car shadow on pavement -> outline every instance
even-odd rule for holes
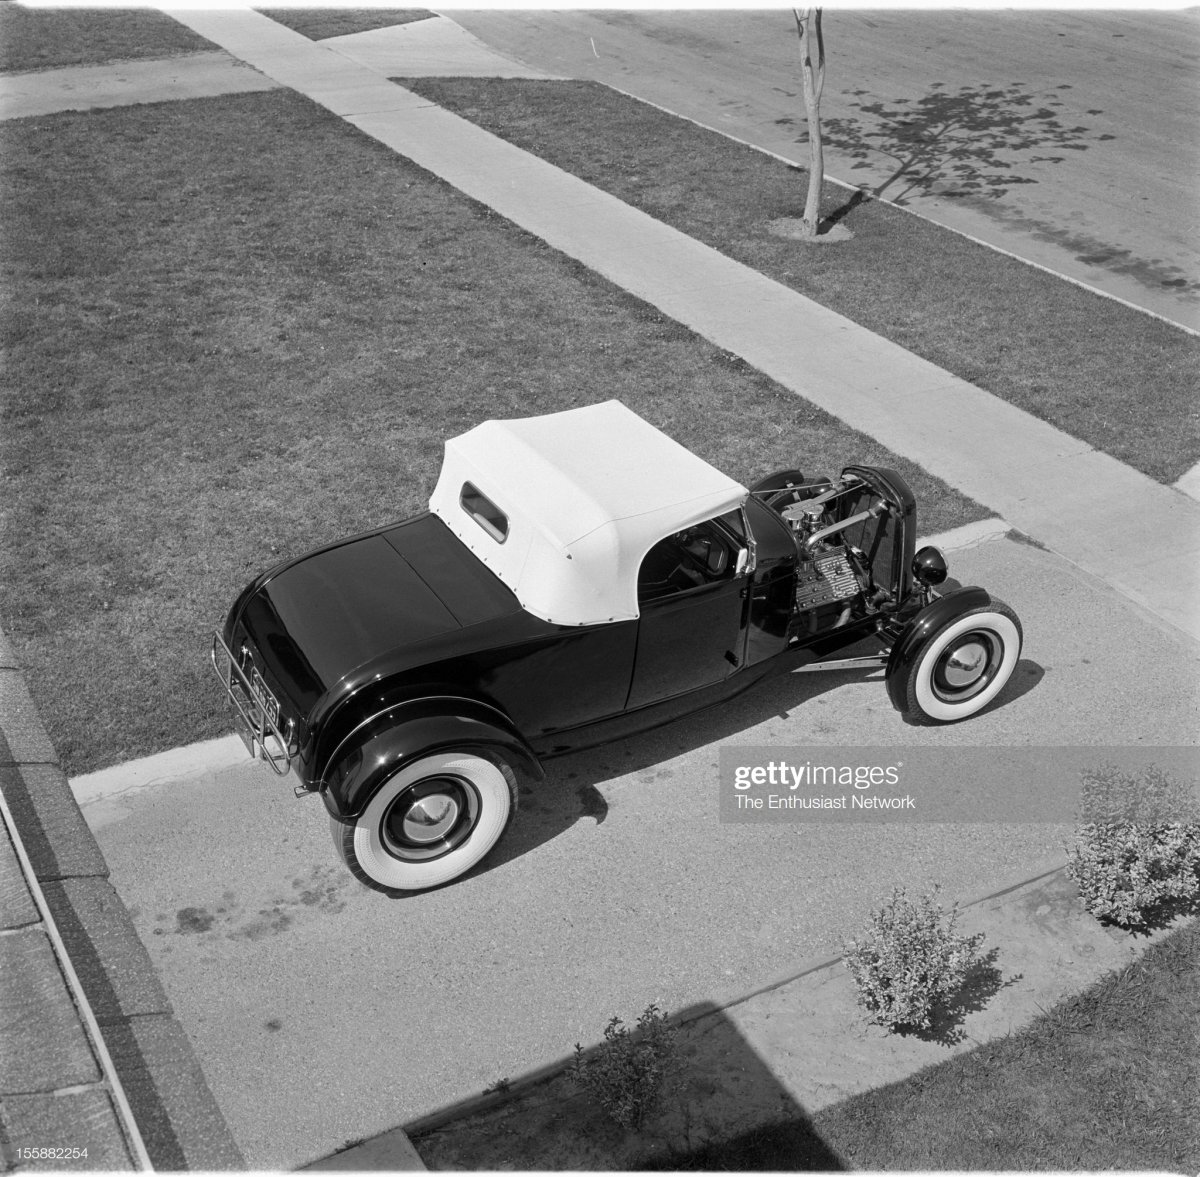
[[[651,777],[668,773],[663,766],[673,759],[730,741],[774,719],[785,719],[829,693],[852,684],[872,683],[886,700],[882,673],[871,669],[783,674],[765,679],[734,698],[645,732],[595,748],[545,760],[545,780],[519,779],[518,815],[497,846],[466,878],[484,874],[551,841],[583,819],[602,825],[609,812],[602,786],[615,779],[638,773]],[[1038,686],[1046,671],[1038,664],[1022,658],[1006,688],[980,715],[1003,708]],[[821,743],[822,721],[816,720],[814,743]],[[907,726],[920,726],[906,717],[896,716]]]
[[[698,1003],[669,1019],[675,1028],[668,1050],[657,1055],[665,1078],[662,1097],[637,1130],[622,1127],[604,1110],[604,1095],[613,1100],[633,1094],[629,1072],[610,1067],[593,1089],[575,1082],[568,1069],[575,1056],[585,1064],[603,1059],[607,1046],[602,1042],[577,1055],[564,1057],[530,1075],[504,1082],[498,1094],[469,1099],[405,1127],[427,1168],[490,1171],[519,1167],[534,1171],[619,1170],[844,1171],[849,1167],[820,1135],[806,1111],[724,1011],[709,1003]],[[633,1029],[629,1041],[638,1043],[638,1030]]]
[[[546,777],[541,781],[520,777],[517,817],[502,839],[484,861],[464,878],[480,875],[525,854],[555,838],[583,819],[602,824],[608,815],[608,803],[600,787],[610,781],[636,773],[658,774],[667,761],[732,739],[774,718],[787,717],[792,711],[843,685],[867,680],[875,671],[852,670],[775,676],[759,682],[737,697],[634,736],[545,761]]]

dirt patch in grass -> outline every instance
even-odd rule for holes
[[[893,466],[913,483],[926,534],[986,515],[978,505],[460,195],[316,106],[285,91],[11,121],[1,126],[3,269],[0,310],[5,348],[0,622],[30,674],[33,693],[65,768],[72,775],[229,731],[218,685],[207,664],[209,636],[245,582],[281,557],[425,509],[446,440],[490,417],[533,415],[616,397],[737,479],[748,480],[785,465],[829,475],[853,460]]]
[[[0,8],[0,71],[26,71],[136,59],[150,59],[214,49],[214,45],[163,13],[149,8],[105,9],[30,8],[14,3],[1,3]]]
[[[865,1024],[841,965],[818,970],[727,1010],[693,1010],[678,1033],[683,1064],[674,1093],[641,1133],[623,1131],[561,1071],[477,1102],[448,1122],[412,1127],[412,1141],[429,1169],[796,1171],[863,1170],[1137,1170],[1195,1172],[1200,1166],[1200,1117],[1196,1117],[1200,1023],[1200,925],[1184,921],[1129,963],[1135,943],[1127,934],[1105,931],[1084,912],[1073,887],[1061,874],[964,913],[971,929],[987,932],[988,959],[927,1034],[899,1036]]]
[[[596,83],[499,79],[429,79],[404,79],[417,92],[969,381],[1169,485],[1200,460],[1200,338],[995,252],[911,215],[827,183],[821,215],[854,235],[831,249],[784,238],[771,231],[771,224],[801,215],[808,173]]]
[[[344,8],[283,8],[269,7],[258,11],[312,40],[318,40],[419,21],[433,16],[432,11],[421,9]]]

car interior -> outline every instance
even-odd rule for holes
[[[642,562],[638,582],[639,603],[656,601],[725,579],[733,575],[736,563],[737,548],[733,540],[713,521],[707,521],[666,537],[651,548]]]

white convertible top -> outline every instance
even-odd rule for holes
[[[615,400],[540,417],[487,421],[446,443],[442,470],[429,507],[514,593],[525,610],[545,620],[564,625],[584,625],[637,618],[637,575],[643,557],[656,542],[682,529],[739,507],[749,492]],[[503,542],[463,506],[464,487],[470,485],[507,517]]]

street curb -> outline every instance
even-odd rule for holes
[[[1174,488],[1200,502],[1200,462],[1172,484]]]
[[[103,1049],[109,1056],[151,1163],[161,1169],[245,1170],[245,1161],[210,1090],[190,1044],[171,1007],[123,901],[110,884],[108,866],[76,803],[27,687],[23,671],[6,637],[0,632],[0,785],[29,862],[30,884],[43,892],[52,923],[63,945],[64,975],[74,972]],[[63,1143],[46,1137],[35,1142],[41,1145]]]
[[[100,800],[112,799],[185,778],[223,770],[251,762],[245,745],[236,734],[182,746],[73,778],[69,782],[76,801],[81,807]]]
[[[976,547],[991,540],[1005,537],[1014,530],[1011,525],[1001,518],[994,517],[963,525],[946,532],[924,538],[917,537],[916,548],[927,545],[935,546],[944,551],[961,551]]]
[[[570,1059],[560,1059],[509,1081],[504,1091],[470,1096],[459,1102],[408,1122],[355,1148],[361,1148],[387,1137],[403,1135],[406,1140],[440,1129],[454,1122],[504,1105],[518,1099],[531,1089],[565,1071],[570,1064]],[[695,1004],[669,1020],[677,1025],[685,1025],[739,1005],[815,973],[838,966],[843,958],[839,956],[813,957],[747,991],[722,995]],[[999,885],[958,903],[958,910],[962,911],[1002,897],[1024,887],[1050,879],[1066,869],[1065,855],[1041,860],[1028,874],[1030,868],[1009,877]]]

